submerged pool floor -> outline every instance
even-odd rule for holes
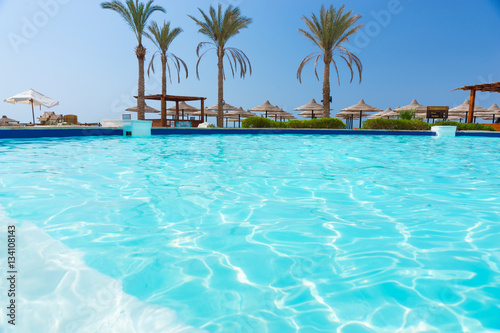
[[[398,136],[262,135],[159,136],[141,139],[114,137],[20,140],[0,140],[0,201],[10,219],[30,222],[70,248],[83,252],[85,264],[103,274],[121,282],[125,293],[149,304],[173,309],[182,323],[213,332],[500,332],[500,198],[500,149],[496,140],[487,138],[447,138]]]

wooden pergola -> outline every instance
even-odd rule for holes
[[[476,85],[466,86],[459,88],[458,88],[453,91],[459,90],[470,91],[469,111],[468,116],[468,123],[472,123],[473,121],[473,117],[475,102],[475,97],[476,91],[485,92],[495,92],[500,93],[500,82],[496,82],[494,83],[478,84]]]
[[[166,95],[159,94],[155,95],[151,95],[145,96],[145,100],[157,100],[161,101],[161,127],[167,127],[166,110],[166,102],[169,101],[176,102],[176,115],[174,121],[174,126],[175,128],[175,123],[179,118],[179,102],[184,101],[184,102],[189,101],[195,101],[199,100],[201,103],[201,119],[205,118],[204,117],[204,102],[208,98],[204,97],[182,96]]]

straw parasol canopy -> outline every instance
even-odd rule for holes
[[[306,104],[294,109],[294,111],[306,111],[298,114],[301,115],[305,118],[322,118],[323,114],[323,105],[319,104],[314,100],[316,99],[312,99],[309,103]]]
[[[276,106],[272,105],[269,101],[270,100],[265,100],[267,101],[263,104],[247,110],[249,111],[266,112],[277,111],[280,109]]]
[[[237,119],[234,121],[241,121],[241,118],[245,118],[253,116],[257,116],[254,113],[243,110],[242,106],[241,108],[240,106],[238,109],[231,111],[225,114],[224,113],[224,118],[233,119]]]
[[[314,100],[316,99],[312,99],[310,102],[304,105],[294,109],[294,111],[323,111],[323,105],[319,104]]]
[[[416,109],[416,113],[420,113],[427,112],[427,107],[420,104],[414,99],[409,105],[401,107],[397,107],[395,110],[395,111],[408,110],[412,110]]]
[[[382,112],[382,110],[372,106],[366,104],[362,98],[357,104],[341,110],[341,112],[349,113],[362,112]]]
[[[275,118],[276,121],[279,117],[280,120],[285,119],[290,119],[289,116],[290,116],[294,117],[289,113],[278,107],[278,110],[269,112],[268,111],[267,115]]]
[[[452,121],[462,121],[460,120],[465,119],[465,116],[450,116],[446,119]]]
[[[248,111],[261,112],[265,113],[266,117],[271,112],[275,112],[275,111],[279,112],[279,107],[272,105],[269,101],[267,99],[265,103],[250,109],[248,109]]]
[[[190,111],[198,111],[201,110],[188,104],[183,101],[180,101],[179,104],[179,110]],[[176,107],[174,104],[174,106],[167,108],[167,110],[171,110],[176,111]]]
[[[204,113],[206,121],[208,120],[208,117],[217,117],[217,111],[213,111],[211,110],[205,109]],[[200,116],[201,118],[201,110],[197,110],[199,111],[194,111],[190,112],[190,115],[195,116]]]
[[[229,104],[223,104],[223,111],[229,111],[236,110],[237,108]],[[216,104],[208,108],[206,108],[207,110],[216,111],[218,110],[218,104]]]
[[[500,108],[496,103],[494,104],[489,108],[487,109],[494,112],[499,112],[500,114]]]
[[[242,109],[244,108],[240,107],[238,109],[231,111],[227,113],[222,116],[227,120],[241,123],[241,119],[249,117],[256,116],[253,112],[246,111]]]
[[[298,114],[299,115],[303,116],[305,118],[322,118],[323,114],[322,111],[316,111],[313,110],[309,111],[304,111]]]
[[[160,111],[147,105],[145,105],[145,113],[160,113]],[[137,112],[137,106],[133,106],[125,110],[126,111]]]
[[[449,117],[461,117],[466,118],[468,114],[470,101],[467,99],[464,103],[454,108],[450,109],[448,113]],[[483,113],[485,117],[487,111],[488,113],[488,109],[481,107],[477,105],[474,105],[474,115],[477,116],[481,117],[481,113]],[[477,112],[478,114],[475,113]]]
[[[229,116],[227,117],[233,116],[237,116],[235,117],[241,116],[239,117],[244,117],[257,116],[253,113],[248,111],[246,111],[241,107],[238,108],[238,109],[231,111],[225,114],[224,117]]]
[[[389,116],[386,115],[392,112],[393,112],[391,108],[390,107],[385,110],[372,115],[367,118],[369,119],[373,119],[389,117]]]
[[[361,116],[362,117],[366,117],[370,115],[371,114],[362,111],[358,112],[347,112],[341,111],[335,115],[336,118],[343,119],[347,119],[351,118],[356,119],[360,118],[360,114]]]
[[[197,112],[201,110],[188,104],[183,101],[179,101],[179,110],[184,118],[185,113],[187,115],[192,115]],[[167,109],[167,115],[176,115],[176,105],[174,105],[168,108]]]
[[[344,115],[352,115],[352,118],[358,118],[360,119],[360,123],[359,127],[361,127],[362,126],[361,121],[363,116],[365,116],[370,115],[366,112],[382,112],[382,110],[372,106],[366,104],[364,100],[362,98],[357,104],[341,110],[340,115],[341,113],[341,117],[344,117]],[[337,113],[337,118],[339,118],[338,115]],[[356,117],[353,116],[356,115]]]
[[[389,108],[385,111],[389,110],[391,111],[387,112],[384,115],[384,117],[393,118],[397,118],[399,116],[399,112],[395,110],[390,110],[391,109]]]
[[[283,111],[279,116],[280,118],[285,119],[292,120],[290,119],[295,119],[297,118],[290,113],[291,112]]]
[[[1,119],[0,117],[0,126],[19,126],[19,121],[6,117],[8,116],[3,115]]]
[[[487,109],[489,113],[489,115],[482,116],[483,119],[487,120],[491,120],[496,121],[494,120],[500,119],[500,108],[497,104],[493,104],[490,108]]]

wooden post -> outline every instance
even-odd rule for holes
[[[179,101],[176,101],[176,114],[175,119],[178,120],[179,120]]]
[[[204,117],[204,99],[201,99],[201,121],[203,121]]]
[[[162,95],[161,100],[161,127],[165,127],[167,126],[166,113],[166,99],[164,95]]]
[[[475,89],[471,89],[471,91],[469,105],[468,123],[472,123],[473,121],[473,117],[475,102],[475,95],[476,91]]]

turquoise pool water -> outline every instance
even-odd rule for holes
[[[116,137],[24,140],[0,140],[0,202],[11,220],[31,222],[54,239],[82,253],[86,265],[122,283],[124,292],[145,302],[174,310],[182,323],[213,332],[500,332],[500,141],[486,138],[448,138],[397,136],[245,135],[213,136],[168,136],[137,139]]]

